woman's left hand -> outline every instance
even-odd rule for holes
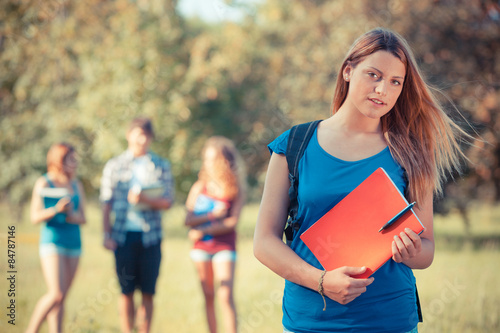
[[[392,243],[392,258],[395,262],[400,263],[412,258],[418,255],[422,250],[422,241],[419,235],[414,232],[409,228],[405,228],[404,232],[401,232],[400,235],[396,235]]]

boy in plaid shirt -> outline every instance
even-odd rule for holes
[[[174,195],[173,179],[171,174],[169,162],[150,151],[149,147],[154,136],[152,125],[150,119],[144,118],[136,118],[131,123],[127,132],[128,149],[117,157],[113,158],[106,163],[102,176],[100,197],[103,213],[104,247],[115,252],[116,269],[122,293],[119,302],[121,327],[123,332],[131,332],[134,327],[135,311],[133,297],[135,289],[141,289],[142,295],[142,303],[139,309],[140,332],[149,332],[151,324],[153,309],[153,298],[161,260],[161,242],[162,238],[161,211],[171,207]],[[111,215],[115,216],[114,221],[111,225]]]

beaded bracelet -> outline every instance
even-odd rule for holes
[[[325,274],[326,276],[327,271],[325,269],[321,274],[319,281],[318,291],[320,295],[321,295],[323,299],[324,305],[323,311],[327,310],[326,309],[326,301],[324,295],[323,282]]]

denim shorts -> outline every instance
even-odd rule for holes
[[[82,251],[81,248],[78,248],[72,249],[59,246],[53,243],[42,243],[39,247],[39,255],[41,258],[56,254],[68,257],[78,257],[80,256]]]
[[[415,328],[405,333],[418,333],[418,326],[415,327]],[[285,327],[283,330],[283,333],[292,333],[294,332],[287,330]]]
[[[224,250],[211,254],[209,252],[199,249],[192,249],[190,252],[191,259],[195,262],[208,262],[206,261],[219,262],[230,261],[234,262],[237,258],[236,251],[228,250]]]

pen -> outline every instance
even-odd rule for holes
[[[394,223],[400,218],[415,205],[416,202],[414,202],[410,204],[397,214],[390,220],[380,228],[379,232],[386,229]]]

